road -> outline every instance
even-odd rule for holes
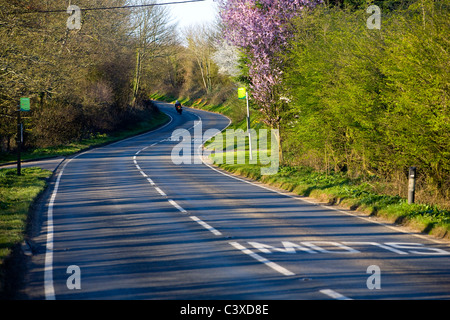
[[[52,171],[56,170],[56,169],[65,158],[66,157],[60,156],[62,157],[54,157],[46,159],[31,161],[21,162],[21,168],[38,167],[42,169]],[[17,168],[17,162],[14,164],[0,165],[0,169],[8,169]]]
[[[191,130],[223,129],[230,123],[228,119],[220,115],[187,108],[180,117],[171,105],[160,103],[160,108],[172,117],[171,123],[155,131],[83,153],[72,159],[67,159],[60,165],[44,206],[42,228],[33,240],[35,248],[25,291],[28,299],[213,299],[254,300],[295,299],[450,299],[450,247],[448,243],[408,232],[353,213],[315,204],[305,199],[273,190],[227,174],[202,163],[175,165],[171,158],[171,152],[180,142],[169,139],[176,128]],[[192,148],[193,157],[199,157],[197,148]]]

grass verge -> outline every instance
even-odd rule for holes
[[[24,241],[25,234],[29,210],[37,197],[45,188],[47,179],[51,176],[52,172],[38,168],[22,168],[22,176],[17,176],[17,169],[1,169],[0,172],[0,290],[3,282],[4,271],[2,267],[4,261],[8,256],[15,245]]]
[[[351,179],[343,173],[322,173],[306,167],[281,166],[275,175],[261,175],[260,153],[258,149],[257,154],[258,164],[249,164],[248,145],[245,150],[246,164],[215,164],[220,168],[234,174],[249,178],[301,196],[310,197],[329,204],[337,205],[373,216],[379,217],[387,221],[412,228],[414,230],[441,238],[450,239],[450,210],[434,205],[420,203],[408,204],[406,199],[396,195],[382,194],[378,190],[386,189],[382,186],[387,182],[379,180],[375,177],[363,179]],[[200,99],[194,100],[179,98],[180,102],[185,105],[204,110],[221,113],[234,120],[228,129],[241,129],[246,130],[246,120],[235,120],[232,108],[228,105],[217,106],[208,104],[205,100]],[[266,128],[257,117],[257,113],[253,113],[251,127],[256,130]],[[172,102],[177,99],[159,94],[155,94],[152,98]],[[219,152],[218,156],[223,158],[227,151],[225,142],[223,151],[215,148],[214,152]],[[209,146],[211,142],[206,142],[205,147]],[[225,141],[225,132],[221,138]],[[237,152],[232,156],[237,159]]]
[[[331,205],[337,205],[373,216],[381,217],[385,220],[409,227],[415,230],[441,238],[450,239],[450,211],[434,205],[422,204],[408,204],[406,199],[399,196],[380,194],[375,191],[374,184],[383,182],[371,181],[365,181],[358,179],[351,179],[340,173],[327,174],[318,172],[306,167],[280,167],[278,173],[274,175],[261,175],[259,165],[226,164],[220,164],[219,167],[229,172],[236,174],[303,196],[314,198]]]

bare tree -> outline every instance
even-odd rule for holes
[[[217,74],[217,67],[213,60],[213,55],[216,51],[215,47],[216,29],[211,25],[204,24],[202,25],[197,25],[186,28],[183,33],[186,39],[188,51],[197,64],[201,75],[202,83],[207,94],[211,93],[214,79]]]
[[[132,33],[136,42],[136,60],[135,73],[133,83],[133,91],[131,104],[134,105],[139,95],[143,73],[151,68],[151,64],[156,58],[166,56],[170,54],[170,50],[177,41],[176,30],[176,25],[172,24],[170,14],[166,6],[149,6],[136,10],[132,15]],[[148,3],[140,0],[141,4]]]

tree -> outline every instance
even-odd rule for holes
[[[201,25],[191,26],[184,30],[184,35],[187,42],[187,48],[189,53],[195,62],[201,75],[202,83],[207,96],[212,92],[215,77],[216,79],[217,71],[217,67],[213,60],[213,55],[215,52],[215,31],[213,27],[205,24]]]
[[[221,15],[225,28],[225,36],[228,41],[244,50],[247,54],[250,62],[249,69],[253,99],[259,104],[264,115],[266,123],[273,128],[279,128],[281,119],[281,110],[284,104],[281,99],[282,95],[280,86],[283,72],[283,60],[279,53],[287,48],[288,41],[292,35],[289,22],[295,16],[301,14],[302,10],[314,5],[317,1],[301,0],[276,0],[272,1],[266,0],[229,0],[221,2]]]
[[[289,133],[286,143],[289,160],[296,164],[306,164],[322,170],[344,171],[353,176],[373,175],[399,181],[405,177],[408,167],[413,165],[418,167],[428,193],[448,199],[450,168],[449,155],[450,145],[449,80],[450,42],[446,39],[449,32],[449,9],[444,1],[419,0],[406,9],[387,12],[384,16],[381,30],[369,30],[366,26],[367,14],[364,9],[342,9],[335,7],[319,7],[311,14],[295,20],[296,31],[289,50],[285,55],[285,69],[283,85],[291,98],[291,104],[286,117],[290,119],[285,130]]]
[[[129,34],[131,22],[130,11],[125,9],[113,10],[83,10],[81,30],[68,30],[66,24],[68,16],[65,8],[74,1],[41,0],[27,1],[10,1],[0,0],[0,93],[0,113],[7,116],[0,116],[0,141],[2,150],[14,148],[11,138],[16,134],[9,116],[13,116],[20,96],[27,96],[31,98],[33,107],[26,120],[26,146],[45,146],[64,143],[88,136],[92,133],[114,130],[128,121],[134,116],[135,110],[128,107],[131,93],[130,88],[133,56],[131,50],[133,38]],[[98,0],[94,7],[119,7],[126,4],[126,0]],[[80,0],[76,4],[82,8],[93,8],[92,1]]]
[[[239,76],[240,73],[239,64],[240,51],[236,46],[230,45],[226,40],[222,39],[216,43],[216,50],[212,57],[213,61],[216,63],[219,68],[219,73],[230,76],[234,78]]]
[[[156,58],[169,55],[169,50],[177,42],[175,29],[177,25],[170,24],[171,20],[167,7],[159,6],[158,5],[140,8],[132,14],[132,21],[134,21],[133,31],[132,33],[135,38],[136,46],[136,60],[135,73],[133,83],[133,92],[131,102],[134,106],[139,95],[141,87],[142,76],[144,72],[150,73],[151,64]],[[141,0],[141,4],[150,4]],[[156,4],[156,0],[152,3]]]

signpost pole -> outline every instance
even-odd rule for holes
[[[249,103],[248,94],[246,94],[247,113],[247,126],[249,141],[249,156],[250,160],[253,160],[252,153],[252,144],[250,128],[250,120]]]
[[[20,176],[21,174],[21,151],[23,140],[23,125],[21,119],[21,111],[25,111],[26,112],[30,111],[30,98],[20,98],[20,103],[18,107],[17,114],[17,168],[17,175]]]
[[[249,140],[249,154],[250,160],[253,160],[252,153],[251,133],[250,130],[250,118],[249,105],[249,101],[248,94],[245,87],[241,87],[239,88],[238,89],[238,98],[241,99],[246,99],[247,115],[247,128]]]
[[[20,176],[21,174],[21,147],[22,143],[21,138],[22,134],[21,115],[20,105],[19,108],[17,111],[17,175]]]

